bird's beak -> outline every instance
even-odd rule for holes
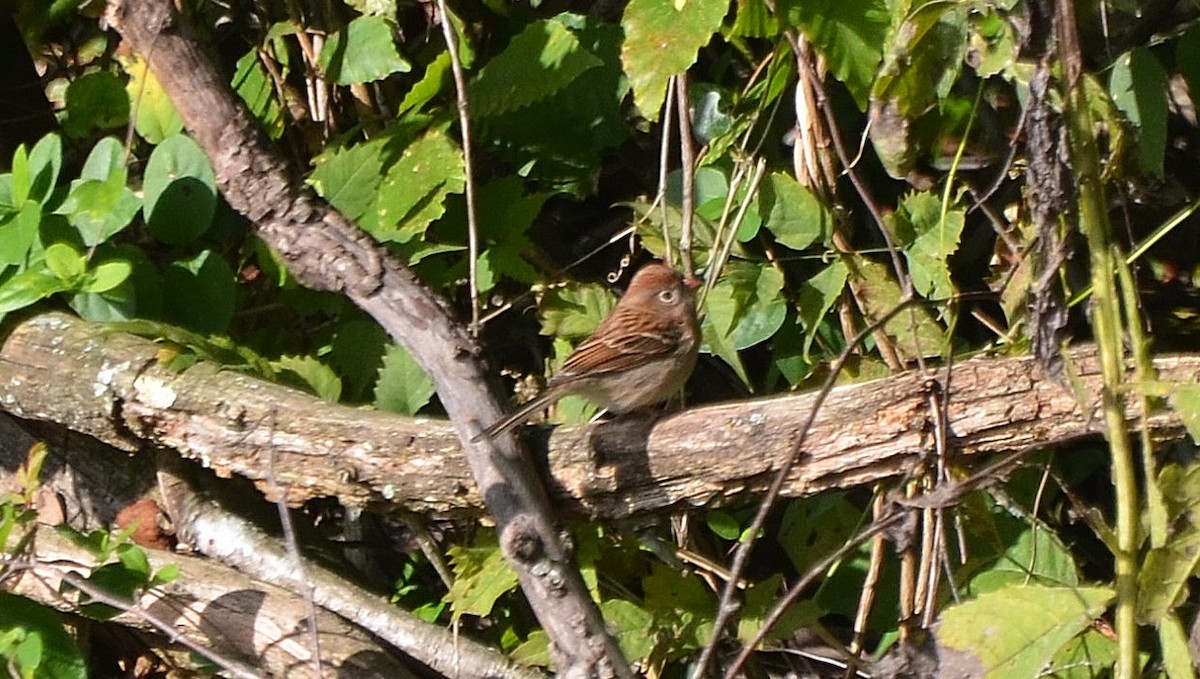
[[[700,287],[703,283],[703,280],[699,278],[693,275],[683,280],[684,285],[690,290],[694,291]]]

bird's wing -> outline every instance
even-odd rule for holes
[[[628,370],[675,353],[679,347],[681,331],[677,325],[662,322],[656,317],[638,311],[617,309],[592,336],[577,347],[564,363],[561,373],[562,377],[604,373]],[[623,328],[621,332],[610,332],[610,328]]]

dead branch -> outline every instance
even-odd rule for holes
[[[20,417],[54,421],[129,451],[150,444],[174,449],[226,476],[237,474],[253,480],[266,492],[267,457],[274,448],[276,472],[293,505],[315,497],[335,496],[349,506],[395,505],[430,514],[478,514],[483,507],[448,422],[425,418],[408,418],[330,404],[291,389],[201,363],[179,374],[159,367],[153,341],[111,331],[62,314],[44,314],[19,325],[0,349],[0,407]],[[616,519],[681,506],[748,500],[764,488],[813,401],[809,393],[696,408],[654,423],[631,421],[558,429],[548,438],[548,470],[556,503],[564,513]],[[784,495],[798,496],[906,474],[932,446],[932,431],[926,395],[937,384],[911,372],[867,383],[840,386],[831,393],[810,434],[803,459],[787,482]],[[1034,444],[1052,445],[1094,430],[1088,415],[1094,410],[1099,378],[1092,352],[1084,347],[1064,357],[1077,368],[1088,402],[1084,410],[1066,386],[1043,378],[1034,359],[981,357],[953,366],[948,425],[953,449],[964,455],[1016,452]],[[1154,360],[1162,381],[1195,382],[1200,376],[1200,355],[1174,355]],[[1151,413],[1149,423],[1159,441],[1184,435],[1181,423],[1169,411]]]
[[[307,611],[301,598],[276,586],[252,579],[226,566],[203,559],[150,549],[146,550],[155,571],[171,564],[180,567],[181,577],[145,592],[137,599],[118,606],[124,611],[113,622],[166,637],[169,643],[217,653],[246,670],[264,672],[267,676],[315,677],[304,629],[308,624]],[[7,556],[10,565],[21,565],[10,590],[61,610],[75,611],[78,603],[65,594],[64,580],[87,577],[97,565],[92,554],[48,528],[37,533],[35,557]],[[333,613],[321,611],[316,618],[322,641],[322,665],[336,675],[361,677],[410,677],[415,676],[369,635]]]

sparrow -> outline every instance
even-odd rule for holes
[[[621,414],[664,401],[679,392],[695,367],[701,335],[696,310],[694,292],[700,282],[697,278],[685,279],[671,267],[661,262],[651,262],[637,271],[623,297],[590,337],[577,346],[564,363],[560,372],[551,379],[543,393],[523,405],[511,414],[493,423],[479,436],[495,437],[525,422],[532,413],[542,410],[567,395],[581,395],[612,413]]]

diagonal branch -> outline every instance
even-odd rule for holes
[[[503,549],[519,576],[523,590],[558,654],[555,659],[560,670],[632,676],[606,628],[550,518],[547,502],[513,437],[504,437],[497,450],[491,442],[470,443],[485,423],[498,418],[504,411],[477,348],[444,302],[362,231],[304,188],[295,171],[269,144],[252,117],[236,97],[169,0],[113,0],[105,16],[134,50],[144,55],[153,73],[166,89],[191,134],[209,156],[222,192],[229,204],[252,222],[259,235],[280,257],[303,285],[342,293],[370,315],[419,362],[433,382],[461,441],[473,476],[495,520]]]

